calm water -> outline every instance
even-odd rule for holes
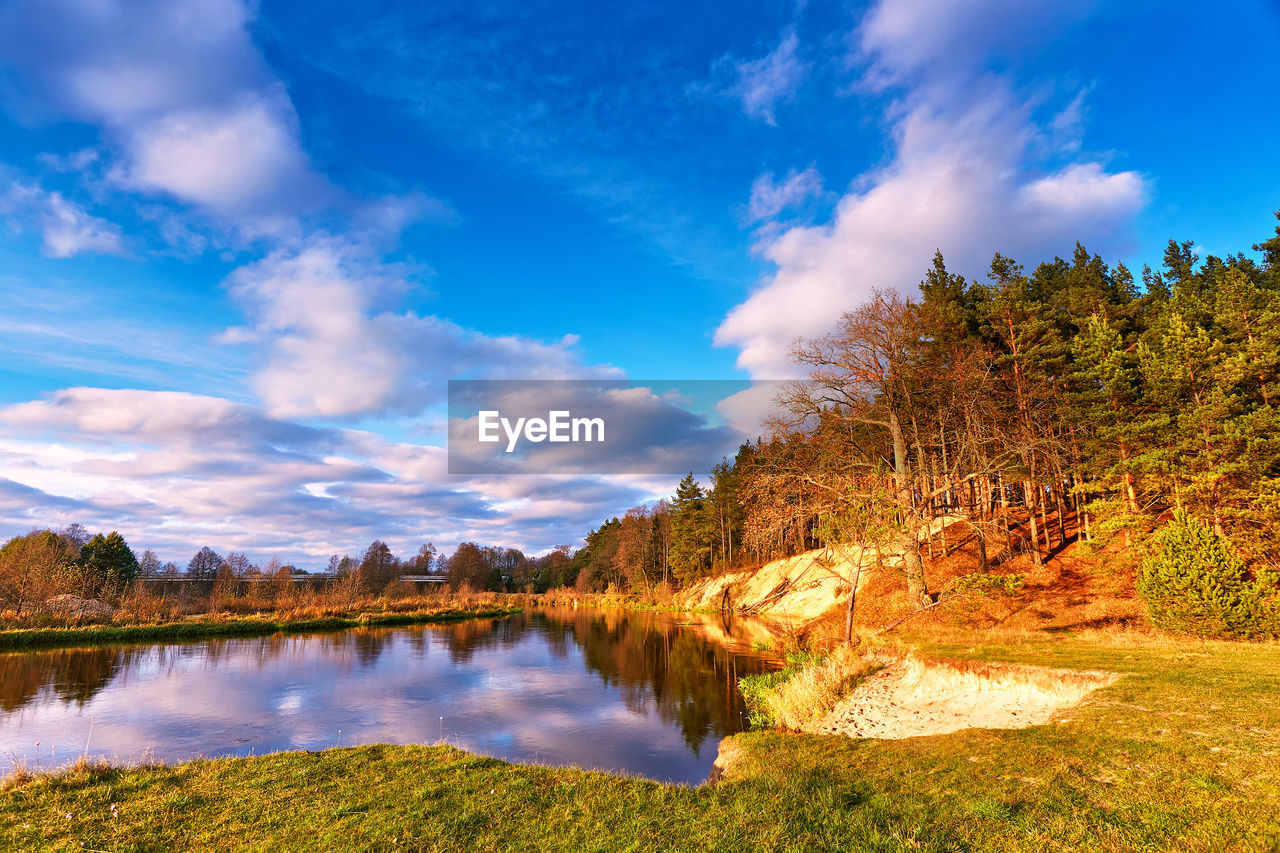
[[[125,764],[149,757],[175,762],[200,755],[239,755],[368,743],[448,743],[499,758],[620,771],[671,782],[698,783],[707,777],[721,738],[746,727],[736,677],[775,668],[772,660],[748,647],[752,623],[715,617],[547,607],[502,620],[475,620],[449,625],[167,644],[0,654],[0,770],[6,759],[24,761],[33,768],[63,765],[85,751]]]

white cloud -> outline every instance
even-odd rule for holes
[[[994,250],[1032,262],[1080,239],[1099,250],[1123,248],[1131,221],[1144,202],[1147,182],[1135,172],[1109,173],[1098,163],[1085,161],[1044,169],[1031,156],[1043,147],[1044,131],[1033,121],[1029,104],[1018,98],[1007,78],[980,71],[972,45],[959,45],[978,24],[970,19],[977,9],[1012,11],[1017,4],[998,2],[923,3],[916,0],[884,0],[871,10],[859,31],[862,55],[870,64],[862,83],[873,87],[903,82],[907,91],[888,107],[894,154],[889,164],[863,175],[840,201],[831,222],[796,226],[766,236],[760,252],[775,268],[748,299],[731,310],[715,334],[716,344],[739,348],[738,364],[760,378],[790,375],[789,350],[794,339],[826,333],[834,316],[857,305],[876,286],[912,292],[936,249],[941,249],[953,271],[976,276],[984,270]],[[956,66],[956,56],[969,56],[970,67]]]
[[[773,172],[765,173],[757,177],[752,184],[747,212],[747,221],[752,222],[773,218],[786,209],[795,207],[811,197],[823,193],[822,176],[812,165],[802,171],[790,170],[782,182],[776,182]]]
[[[266,361],[253,378],[254,389],[276,416],[341,415],[395,411],[415,413],[440,400],[448,378],[565,378],[590,375],[617,375],[612,368],[585,368],[574,350],[577,338],[571,335],[549,343],[523,337],[481,334],[439,317],[379,310],[378,305],[408,286],[405,270],[381,263],[368,246],[329,236],[315,236],[297,245],[279,249],[263,259],[236,271],[230,278],[231,293],[250,317],[250,327],[231,330],[222,338],[229,343],[261,340]]]
[[[1089,92],[1089,88],[1081,88],[1074,98],[1049,121],[1047,128],[1050,145],[1065,153],[1074,153],[1080,150],[1086,116],[1085,99]]]
[[[778,104],[793,94],[803,81],[809,66],[799,55],[799,39],[794,29],[785,30],[778,45],[764,56],[753,60],[741,60],[726,56],[716,63],[715,71],[722,74],[729,70],[733,79],[723,90],[727,94],[740,100],[745,115],[762,120],[771,125],[776,125],[775,111]]]
[[[124,185],[140,190],[165,193],[225,216],[252,217],[257,214],[285,212],[308,195],[315,197],[320,183],[310,172],[297,138],[292,110],[286,98],[249,94],[233,104],[168,112],[154,120],[129,128],[126,142],[127,164],[116,177]]]
[[[249,9],[242,0],[197,0],[181,3],[152,0],[124,4],[79,2],[75,0],[18,0],[0,12],[0,50],[25,78],[26,111],[65,114],[101,125],[119,160],[108,174],[129,188],[169,195],[255,234],[282,228],[281,219],[307,209],[326,189],[324,180],[314,174],[298,141],[297,120],[289,98],[267,67],[248,34]]]
[[[88,213],[84,208],[55,191],[47,191],[37,186],[16,182],[0,195],[0,213],[9,216],[11,223],[21,228],[32,227],[40,232],[42,239],[42,251],[47,257],[66,258],[82,253],[124,254],[123,234],[117,225]]]
[[[1032,4],[1023,0],[878,0],[865,14],[854,34],[855,62],[867,64],[860,83],[874,91],[909,83],[962,89],[970,77],[990,56],[1005,58],[1036,47],[1045,35],[1061,30],[1088,16],[1097,4],[1096,0],[1054,0]]]

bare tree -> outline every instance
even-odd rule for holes
[[[889,439],[887,455],[875,446],[862,447],[860,463],[870,466],[886,462],[892,474],[899,519],[899,545],[904,557],[909,596],[924,605],[930,600],[918,543],[922,521],[917,496],[918,461],[913,463],[909,454],[913,412],[923,405],[917,371],[921,356],[922,329],[917,308],[895,293],[876,290],[866,304],[842,315],[834,332],[824,337],[797,342],[793,350],[794,360],[809,368],[809,382],[797,384],[783,402],[792,416],[804,421],[821,415],[847,423],[882,429]]]

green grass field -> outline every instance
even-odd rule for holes
[[[757,732],[736,736],[743,755],[726,782],[694,790],[576,770],[513,765],[446,747],[360,747],[125,770],[88,766],[51,776],[12,776],[0,797],[0,849],[130,850],[199,849],[646,850],[922,850],[927,851],[1280,850],[1280,646],[1131,639],[1106,636],[1000,638],[958,633],[895,640],[923,654],[1124,672],[1128,675],[1044,726],[1015,731],[977,730],[897,742]]]

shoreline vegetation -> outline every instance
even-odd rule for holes
[[[406,596],[367,596],[348,601],[337,597],[314,596],[305,602],[284,603],[277,607],[259,603],[259,609],[245,610],[241,599],[227,601],[238,608],[185,613],[178,607],[123,607],[110,616],[58,616],[46,613],[22,620],[0,620],[0,652],[74,645],[82,643],[181,641],[221,637],[345,630],[351,628],[389,627],[457,621],[472,618],[497,618],[509,616],[529,606],[617,607],[631,610],[698,613],[715,612],[704,608],[683,608],[674,603],[613,594],[554,590],[543,594],[474,592],[464,588],[456,592],[442,591]]]
[[[728,738],[720,752],[733,758],[718,783],[689,788],[577,769],[511,764],[444,745],[372,745],[123,768],[88,761],[48,774],[17,768],[0,786],[0,847],[14,849],[270,848],[275,849],[623,849],[1094,850],[1268,850],[1280,842],[1280,777],[1273,760],[1280,748],[1280,706],[1273,702],[1280,644],[1175,639],[1131,632],[1086,631],[1067,636],[936,627],[876,642],[876,651],[941,659],[1107,671],[1125,674],[1043,725],[1020,729],[972,729],[895,741],[757,730]]]
[[[0,630],[0,652],[50,648],[87,643],[182,641],[224,637],[258,636],[279,633],[327,632],[357,628],[391,627],[450,622],[474,618],[501,618],[520,612],[520,607],[485,606],[481,607],[448,607],[432,610],[415,610],[400,612],[378,612],[360,611],[345,615],[332,615],[313,618],[275,619],[232,616],[217,614],[149,624],[105,624]]]

